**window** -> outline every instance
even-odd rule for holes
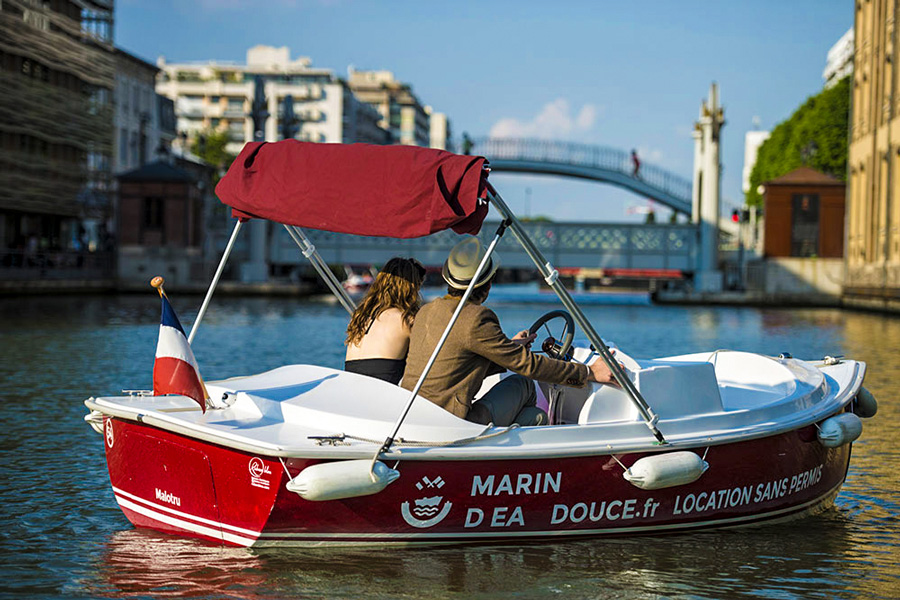
[[[154,230],[161,231],[163,227],[163,199],[159,197],[145,197],[143,201],[143,229],[148,230]]]
[[[819,221],[819,194],[793,194],[792,199],[791,257],[812,257],[818,255]]]

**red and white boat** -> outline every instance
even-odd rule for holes
[[[361,298],[368,290],[374,282],[374,276],[370,273],[355,273],[350,266],[344,266],[348,276],[341,282],[342,288],[353,298]]]
[[[748,525],[792,519],[829,507],[845,480],[853,442],[862,430],[859,416],[873,416],[876,402],[863,387],[864,362],[829,357],[812,362],[728,350],[637,361],[618,349],[609,349],[556,279],[557,275],[487,180],[485,159],[420,148],[305,144],[291,140],[272,144],[248,143],[216,191],[240,219],[190,335],[196,333],[237,232],[246,218],[267,218],[283,224],[348,310],[353,304],[299,228],[396,237],[416,237],[449,228],[471,233],[479,228],[490,203],[505,220],[490,244],[483,268],[505,230],[512,230],[566,308],[537,318],[534,331],[557,319],[565,324],[564,334],[544,342],[543,350],[576,361],[606,360],[620,384],[576,389],[540,384],[541,396],[547,400],[552,424],[538,427],[484,427],[455,417],[413,392],[364,376],[312,365],[287,365],[269,372],[206,383],[211,399],[205,413],[189,397],[136,394],[87,399],[88,420],[104,437],[111,483],[119,506],[134,525],[235,546],[281,546],[476,543],[614,535],[652,534]],[[588,341],[573,344],[575,322]]]

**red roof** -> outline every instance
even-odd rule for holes
[[[248,142],[216,188],[219,199],[233,209],[233,215],[242,218],[263,218],[285,224],[342,233],[401,238],[422,237],[451,227],[458,233],[478,233],[488,208],[485,199],[486,175],[484,157],[456,155],[446,151],[407,146],[380,146],[364,144],[323,144],[287,140],[273,143]]]
[[[764,183],[765,186],[774,185],[845,185],[844,182],[830,175],[821,172],[806,166],[802,166],[786,174]]]

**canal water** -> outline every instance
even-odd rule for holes
[[[102,440],[82,419],[87,396],[150,388],[159,317],[159,300],[151,293],[136,296],[38,297],[0,300],[0,474],[0,598],[360,598],[808,598],[900,598],[900,487],[898,381],[900,377],[900,318],[843,311],[623,305],[591,306],[585,310],[601,334],[637,358],[725,348],[809,358],[840,354],[868,362],[867,385],[880,400],[880,414],[865,423],[863,435],[855,445],[847,482],[831,511],[796,522],[753,529],[628,539],[603,539],[507,546],[406,549],[257,551],[225,548],[133,528],[117,507],[109,485]],[[193,346],[205,378],[214,379],[258,372],[286,364],[308,362],[339,368],[346,315],[333,305],[289,299],[218,298],[202,324]],[[509,333],[523,328],[551,306],[503,302],[494,305]],[[193,321],[200,298],[172,298],[184,324]]]

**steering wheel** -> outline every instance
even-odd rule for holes
[[[548,336],[541,344],[541,352],[545,353],[552,358],[563,360],[568,360],[574,337],[575,328],[573,319],[570,313],[565,310],[554,310],[546,313],[537,319],[531,326],[528,331],[529,335],[534,334],[542,327],[547,330]],[[559,338],[555,337],[546,323],[556,319],[562,319],[564,322],[564,327]]]

